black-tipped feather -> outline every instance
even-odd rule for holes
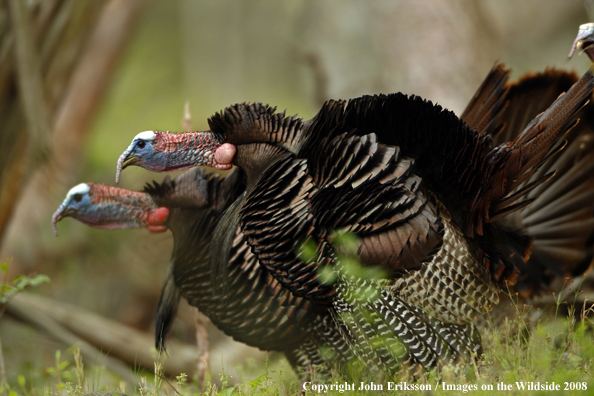
[[[508,82],[510,71],[505,69],[502,64],[496,64],[489,73],[473,97],[460,117],[470,129],[475,129],[481,134],[495,137],[501,132],[504,127],[503,120],[499,118],[501,114],[508,107],[509,103],[506,99],[509,88]]]
[[[181,290],[176,286],[172,271],[175,264],[171,262],[169,268],[164,284],[163,285],[157,309],[157,314],[155,326],[155,346],[158,351],[165,351],[165,338],[171,329],[178,310],[179,304],[181,300]]]

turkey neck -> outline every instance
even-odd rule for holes
[[[237,151],[233,160],[233,164],[241,168],[245,173],[247,183],[246,190],[248,192],[254,187],[261,175],[267,169],[276,162],[292,154],[281,147],[268,143],[253,143],[251,144],[237,145]]]

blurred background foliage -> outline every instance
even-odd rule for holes
[[[107,0],[51,1],[57,8],[83,4],[87,11],[74,12],[58,22],[67,27],[85,12],[87,25],[92,28],[109,7],[131,7],[119,36],[103,40],[121,40],[121,49],[112,54],[113,62],[101,68],[101,80],[91,72],[84,79],[68,78],[85,59],[76,55],[95,49],[100,56],[104,42],[88,39],[78,45],[63,39],[61,50],[41,45],[50,33],[34,35],[32,39],[40,57],[47,52],[61,59],[70,56],[73,66],[62,80],[63,85],[83,92],[75,104],[85,100],[83,83],[98,83],[86,124],[59,123],[61,107],[53,104],[46,83],[45,100],[49,114],[48,151],[29,150],[36,138],[30,120],[23,119],[16,129],[5,116],[0,121],[0,139],[30,136],[14,147],[3,143],[0,153],[6,157],[8,150],[30,158],[26,161],[11,160],[2,170],[1,187],[10,198],[0,202],[9,217],[2,227],[0,261],[11,259],[11,276],[23,273],[46,273],[53,282],[36,288],[35,293],[107,317],[152,335],[156,305],[172,246],[171,234],[150,235],[146,230],[95,230],[67,218],[58,225],[60,236],[56,239],[51,232],[51,216],[71,186],[84,181],[114,184],[116,161],[136,133],[145,130],[180,131],[184,102],[189,101],[195,130],[207,130],[206,118],[230,104],[247,101],[269,103],[306,118],[312,117],[326,99],[350,98],[365,94],[401,92],[423,96],[459,114],[497,59],[513,69],[515,77],[550,66],[584,72],[589,63],[585,57],[568,62],[566,57],[579,25],[592,19],[588,3],[581,0],[484,0],[422,1],[294,0],[286,1],[240,0],[202,1],[194,0]],[[0,320],[0,329],[9,381],[17,374],[52,365],[56,349],[69,347],[7,313]],[[249,358],[262,359],[265,354],[233,342],[210,326],[212,373],[225,364],[231,367]],[[16,3],[26,4],[37,28],[45,4],[32,0],[0,1],[1,59],[17,56],[11,41],[17,27],[10,9]],[[187,344],[195,343],[193,312],[185,305],[180,312],[173,336]],[[162,180],[164,176],[133,167],[124,173],[121,187],[140,190],[146,181]],[[18,107],[22,100],[19,83],[2,86],[5,104]],[[38,63],[43,77],[51,75],[48,61]],[[1,61],[0,76],[10,75],[9,64]],[[176,357],[176,348],[170,348],[170,360]],[[59,11],[52,15],[57,22],[61,15]]]

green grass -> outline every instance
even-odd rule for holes
[[[517,317],[505,321],[499,326],[491,325],[481,331],[485,353],[484,358],[464,372],[456,373],[444,369],[440,380],[436,373],[431,373],[422,381],[406,386],[431,387],[433,395],[478,394],[491,394],[502,390],[503,385],[509,387],[505,395],[526,394],[556,394],[567,389],[566,393],[583,395],[594,394],[594,383],[592,379],[592,366],[594,358],[594,324],[588,316],[594,309],[589,301],[580,306],[570,305],[569,313],[577,309],[581,319],[576,320],[574,315],[566,316],[558,313],[564,306],[558,298],[558,308],[547,314],[530,328],[524,319],[527,308],[516,303]],[[73,348],[65,353],[56,352],[54,365],[32,375],[19,375],[14,383],[8,383],[6,395],[81,395],[90,391],[118,390],[130,395],[152,396],[163,395],[274,395],[295,394],[299,387],[296,376],[289,372],[288,364],[271,366],[268,361],[260,368],[261,376],[251,380],[240,378],[240,385],[230,386],[229,374],[222,370],[217,382],[207,380],[201,388],[191,373],[181,374],[176,379],[166,379],[160,375],[160,363],[156,364],[156,373],[137,373],[138,382],[133,389],[99,368],[89,369],[89,365],[84,364],[77,348]],[[559,391],[535,391],[519,390],[517,384],[523,382],[526,388],[531,384],[555,384],[561,387]],[[351,394],[372,395],[383,394],[377,390],[340,392],[336,389],[323,393],[330,395],[346,395]],[[397,394],[429,394],[419,390],[398,391]],[[344,385],[344,380],[337,378],[325,385]],[[397,392],[388,390],[388,381],[383,381],[384,394]],[[356,390],[361,382],[367,382],[363,377],[353,384]],[[399,381],[394,381],[393,388],[403,384]]]
[[[426,393],[420,389],[431,389],[432,395],[479,394],[491,394],[505,391],[505,395],[526,394],[555,394],[561,391],[583,395],[594,394],[594,383],[592,369],[594,358],[594,304],[586,299],[578,305],[579,292],[563,291],[555,296],[554,305],[532,325],[528,319],[535,309],[520,303],[515,295],[508,293],[508,299],[499,305],[510,304],[511,312],[506,319],[495,321],[488,316],[481,331],[484,349],[483,358],[457,373],[447,369],[442,370],[441,376],[434,372],[414,384],[386,380],[372,388],[371,381],[355,377],[357,382],[348,384],[356,391],[344,391],[345,381],[337,376],[330,381],[322,382],[313,380],[314,385],[335,385],[321,393],[329,395],[375,395],[384,393],[413,394]],[[268,360],[254,371],[261,375],[254,379],[246,379],[245,371],[254,372],[253,367],[234,367],[239,376],[239,385],[232,385],[228,367],[218,371],[211,361],[211,376],[200,385],[193,373],[181,373],[174,379],[165,379],[161,373],[161,361],[156,361],[154,372],[135,372],[136,384],[125,384],[112,374],[90,362],[83,362],[79,349],[75,346],[63,352],[56,351],[54,365],[41,369],[34,369],[30,367],[14,378],[9,378],[5,388],[0,381],[0,396],[79,395],[96,391],[116,390],[131,395],[149,396],[174,395],[281,395],[297,393],[302,388],[287,362],[270,364]],[[45,277],[16,277],[10,281],[6,278],[8,263],[2,263],[1,294],[4,304],[24,288],[48,281]],[[528,391],[528,387],[543,386],[551,387],[553,383],[559,390]],[[373,389],[359,391],[361,381]],[[375,277],[373,270],[370,274],[359,274],[360,277]],[[340,262],[347,262],[345,255]],[[357,270],[356,263],[351,266]]]

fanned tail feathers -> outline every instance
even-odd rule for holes
[[[532,200],[517,201],[548,180],[551,175],[541,177],[539,181],[531,184],[520,194],[512,195],[518,188],[533,176],[542,164],[561,149],[563,145],[557,143],[577,122],[575,116],[587,102],[594,86],[594,77],[589,70],[567,93],[561,95],[547,110],[536,117],[514,141],[495,147],[485,158],[484,164],[485,178],[480,189],[475,196],[466,222],[465,231],[468,236],[472,236],[476,234],[483,235],[483,224],[496,221],[530,204]]]
[[[470,129],[475,129],[482,135],[497,136],[505,126],[499,116],[507,109],[509,103],[505,100],[509,89],[507,82],[509,78],[510,71],[505,69],[502,64],[496,64],[491,70],[473,97],[460,117]]]
[[[474,236],[482,246],[492,245],[484,250],[505,251],[507,263],[491,263],[491,271],[496,280],[505,279],[514,284],[518,268],[522,270],[515,289],[526,296],[548,287],[553,277],[565,275],[578,276],[590,266],[593,258],[594,230],[593,210],[594,206],[594,115],[594,105],[586,103],[591,96],[592,76],[590,71],[572,88],[578,79],[575,74],[548,68],[544,73],[531,73],[504,89],[496,82],[504,80],[497,66],[491,72],[463,115],[468,125],[492,136],[496,146],[489,155],[488,178],[475,198],[467,233],[475,232]],[[500,112],[481,109],[481,104],[496,103],[491,97],[504,94],[506,106]],[[499,134],[496,127],[480,129],[476,114],[485,114],[483,124],[504,125],[503,131]]]
[[[588,103],[578,115],[580,119],[580,123],[565,135],[566,144],[563,150],[551,156],[518,190],[522,189],[556,171],[549,182],[538,185],[526,194],[526,200],[532,201],[532,204],[504,219],[505,224],[523,230],[525,235],[534,240],[530,258],[515,288],[525,297],[547,289],[555,277],[568,276],[575,277],[584,273],[592,264],[594,251],[594,104]],[[578,79],[574,74],[548,69],[545,73],[525,77],[510,89],[511,104],[505,116],[506,122],[510,127],[502,138],[497,141],[515,138],[514,133],[522,129],[527,121],[543,110],[562,92],[566,91]]]

